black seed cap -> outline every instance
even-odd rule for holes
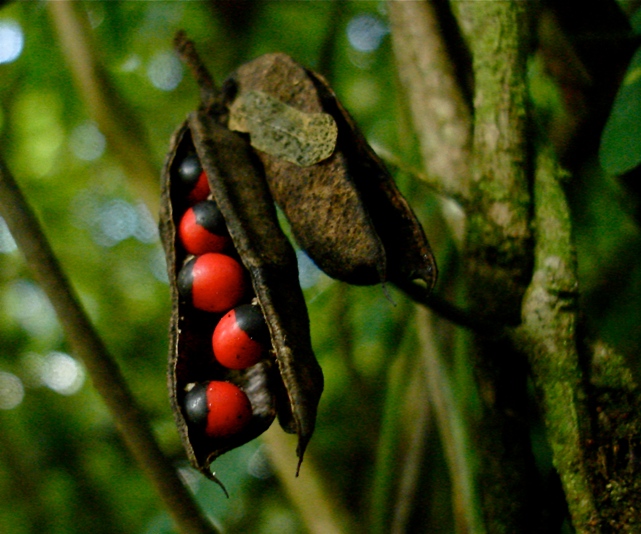
[[[178,169],[178,173],[182,182],[187,189],[192,189],[196,184],[202,171],[202,167],[197,155],[194,153],[189,153],[180,164]]]
[[[193,206],[193,210],[195,218],[197,224],[201,226],[213,234],[222,236],[223,235],[227,235],[227,227],[222,214],[215,201],[211,200],[206,200]]]
[[[192,301],[193,273],[193,268],[196,259],[195,257],[185,263],[178,274],[176,283],[179,294],[185,299]]]
[[[184,401],[184,410],[186,418],[192,424],[200,426],[205,426],[207,422],[208,411],[207,394],[207,384],[197,383],[186,393]]]
[[[268,328],[262,312],[259,306],[248,304],[235,307],[235,313],[236,321],[240,329],[244,331],[252,340],[262,343],[268,346],[271,344]]]

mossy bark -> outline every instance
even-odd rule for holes
[[[390,17],[400,76],[404,83],[423,152],[428,183],[438,182],[434,190],[459,202],[466,213],[466,231],[463,249],[469,313],[454,312],[437,299],[425,303],[445,317],[476,332],[471,357],[481,401],[481,414],[472,424],[478,461],[476,484],[487,533],[560,532],[567,511],[577,533],[636,532],[641,521],[640,484],[641,425],[639,388],[623,357],[601,342],[586,344],[579,306],[576,261],[574,257],[571,214],[561,182],[563,174],[550,148],[554,132],[537,131],[537,147],[531,141],[528,104],[526,65],[532,51],[529,27],[537,23],[536,3],[513,1],[491,2],[430,2],[430,7],[418,2],[391,2]],[[543,421],[560,484],[545,485],[533,459],[527,387],[528,376],[534,385],[538,412]],[[453,125],[464,131],[468,123],[471,142],[449,144],[435,115],[435,103],[449,100]],[[472,59],[472,106],[467,112],[453,73],[462,71],[446,63],[469,59],[459,51],[466,46]],[[454,13],[464,45],[444,50],[439,36],[446,24],[438,20],[444,5]],[[432,160],[435,154],[450,159],[447,173],[439,172]]]
[[[519,324],[522,298],[531,275],[532,255],[532,238],[530,230],[531,202],[528,183],[530,168],[528,161],[526,63],[528,51],[528,24],[526,7],[520,2],[463,2],[456,5],[457,14],[464,30],[474,37],[468,40],[473,60],[474,82],[472,159],[465,252],[468,295],[471,313],[502,326]],[[530,441],[527,418],[526,367],[524,359],[507,342],[494,340],[478,335],[472,356],[482,404],[481,416],[474,426],[480,462],[477,484],[485,517],[486,528],[489,533],[538,532],[540,512],[538,485]]]

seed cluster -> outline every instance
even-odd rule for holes
[[[206,175],[195,153],[189,153],[178,163],[177,174],[180,189],[188,207],[180,216],[177,245],[184,249],[186,259],[177,276],[177,287],[181,297],[196,310],[204,313],[206,322],[211,325],[214,365],[230,371],[224,379],[188,384],[183,404],[186,419],[190,424],[203,429],[206,435],[212,438],[230,437],[242,431],[252,418],[253,412],[249,396],[234,382],[233,370],[246,369],[260,362],[265,356],[271,345],[265,319],[253,296],[248,274],[235,250],[223,216],[211,194]]]

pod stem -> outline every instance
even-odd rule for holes
[[[200,90],[200,96],[202,104],[206,109],[212,106],[220,99],[220,92],[217,87],[213,78],[205,66],[197,52],[193,42],[187,38],[185,30],[179,30],[174,37],[174,48],[182,62],[188,66]]]
[[[218,531],[206,519],[181,481],[176,470],[160,448],[143,412],[129,389],[119,368],[92,324],[53,252],[34,214],[10,172],[0,156],[0,211],[27,262],[52,304],[68,339],[88,370],[94,386],[105,402],[127,446],[155,488],[180,531],[186,534],[212,534]]]

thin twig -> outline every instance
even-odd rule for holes
[[[438,176],[421,171],[407,164],[391,151],[379,145],[373,147],[378,156],[387,164],[417,179],[431,189],[436,194],[453,200],[465,209],[469,200],[460,191],[449,182],[443,180]]]
[[[185,31],[182,30],[177,32],[174,38],[174,48],[180,59],[190,69],[200,91],[201,102],[206,107],[214,104],[219,98],[220,92],[217,87],[213,78],[203,63],[196,50],[194,43],[188,39]]]
[[[332,0],[332,5],[328,17],[328,22],[322,42],[319,48],[318,61],[315,70],[326,78],[327,82],[333,83],[333,62],[339,40],[337,37],[343,29],[342,18],[346,4],[345,0]]]
[[[411,381],[407,388],[405,410],[410,411],[411,425],[408,431],[407,447],[399,463],[398,485],[390,528],[390,534],[402,534],[408,531],[409,522],[414,508],[420,481],[421,470],[428,452],[428,430],[431,425],[431,411],[425,386],[425,378],[424,373],[412,373]]]
[[[159,448],[145,416],[129,389],[117,365],[91,323],[76,294],[62,270],[35,216],[4,162],[0,157],[0,210],[15,240],[56,311],[65,333],[75,352],[83,361],[92,379],[94,386],[109,409],[119,430],[131,452],[152,483],[181,532],[192,534],[211,534],[217,531],[204,517],[178,476],[177,472]]]
[[[460,307],[433,293],[427,296],[424,288],[417,284],[411,282],[407,283],[395,283],[396,286],[415,302],[431,310],[443,318],[458,326],[468,329],[477,334],[481,335],[487,339],[496,339],[503,338],[506,334],[507,330],[503,327],[495,323],[488,321],[483,317],[478,317],[471,312]]]
[[[283,433],[275,424],[260,437],[267,446],[268,458],[291,501],[298,511],[303,522],[311,534],[336,534],[354,532],[354,526],[350,524],[348,513],[342,507],[340,502],[327,492],[322,483],[322,478],[316,469],[313,460],[308,455],[298,478],[293,475],[295,465],[291,460],[290,451],[296,448],[296,441],[295,437]]]
[[[62,51],[67,59],[78,93],[84,102],[89,116],[94,120],[105,137],[109,148],[122,165],[129,178],[127,182],[135,195],[140,196],[154,216],[159,212],[159,173],[149,155],[151,151],[147,145],[145,131],[136,114],[116,92],[105,68],[98,58],[97,47],[92,41],[90,27],[85,15],[79,12],[83,5],[77,2],[49,1],[47,5],[51,18],[57,32]]]
[[[461,408],[456,402],[450,380],[435,342],[436,337],[432,327],[433,318],[422,308],[417,308],[416,322],[418,327],[422,361],[429,400],[434,412],[452,483],[452,497],[455,523],[459,532],[482,533],[483,529],[473,485],[474,476],[470,459],[471,448]]]
[[[381,534],[388,531],[392,520],[393,494],[396,476],[397,462],[397,452],[400,442],[400,423],[398,415],[401,410],[410,366],[410,355],[405,351],[398,350],[396,358],[388,367],[384,406],[379,435],[377,443],[372,486],[370,510],[370,516],[368,532],[372,534]]]

